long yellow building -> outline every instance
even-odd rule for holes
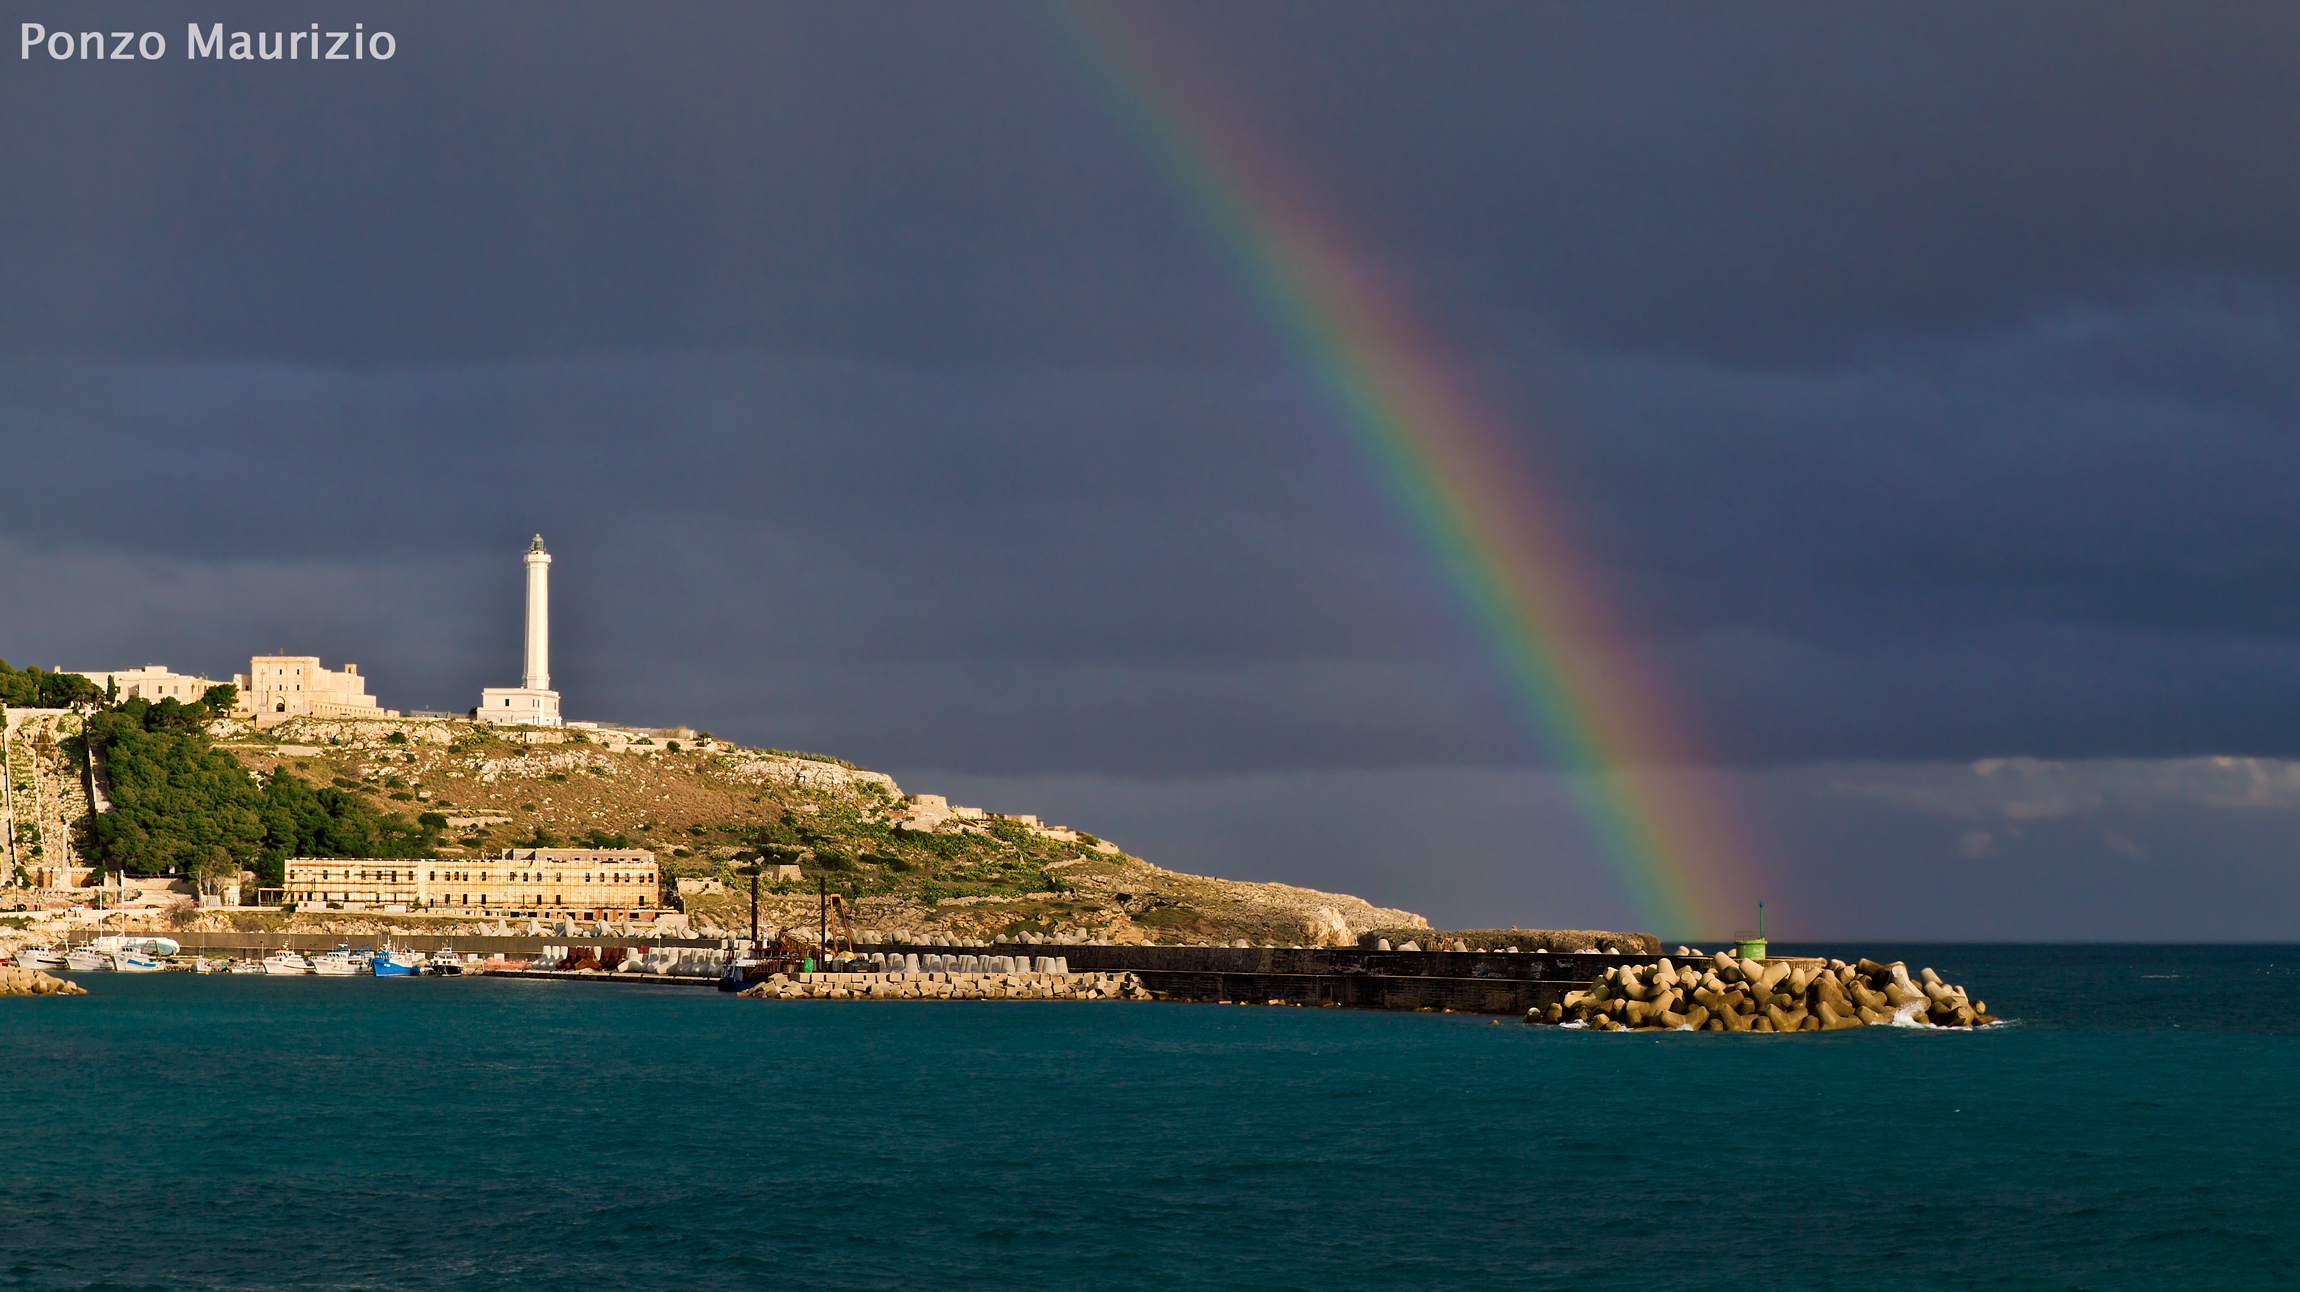
[[[300,904],[339,904],[346,908],[386,908],[493,915],[564,916],[591,919],[650,914],[661,907],[659,869],[651,850],[552,849],[510,849],[490,858],[295,858],[288,860],[284,900]]]

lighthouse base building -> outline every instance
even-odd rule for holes
[[[551,559],[538,533],[523,558],[527,574],[524,666],[521,686],[514,688],[486,688],[471,715],[478,721],[506,725],[562,726],[559,693],[550,689],[548,666],[548,575]]]
[[[477,720],[496,724],[558,726],[562,724],[559,708],[559,695],[555,691],[518,688],[487,688],[483,690],[481,704],[472,714]]]

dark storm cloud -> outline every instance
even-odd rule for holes
[[[20,306],[0,321],[0,343],[13,349],[393,363],[622,349],[771,348],[958,358],[1196,353],[1251,337],[1248,321],[1223,303],[1213,264],[1026,9],[919,5],[853,10],[720,3],[641,13],[622,5],[397,5],[383,11],[335,4],[237,6],[226,28],[346,25],[367,17],[396,29],[402,52],[387,64],[13,62],[4,81],[17,181],[0,200],[13,246],[0,286]],[[180,50],[188,11],[177,5],[126,5],[111,22],[162,29]]]
[[[829,747],[887,766],[1146,775],[1528,759],[1543,751],[1447,592],[1301,381],[1205,371],[982,370],[717,357],[506,363],[377,373],[229,364],[21,361],[6,368],[0,424],[28,478],[94,480],[89,491],[31,491],[14,505],[16,523],[49,545],[228,564],[290,559],[352,568],[438,566],[438,604],[408,610],[445,625],[480,624],[510,659],[515,568],[482,561],[540,528],[560,553],[559,673],[605,717],[674,716],[780,746]],[[2280,314],[2185,299],[2132,315],[2078,313],[1847,368],[1751,371],[1695,360],[1528,348],[1483,375],[1536,424],[1577,514],[1709,752],[1725,760],[2300,753],[2300,672],[2292,600],[2300,559],[2281,522],[2300,475],[2289,431],[2300,336]],[[398,658],[404,684],[455,703],[501,671],[468,631]]]
[[[516,656],[516,546],[534,529],[554,548],[555,679],[593,717],[690,722],[781,747],[833,748],[857,758],[1021,770],[1100,765],[1136,772],[1445,757],[1464,747],[1499,758],[1524,754],[1474,658],[1465,658],[1446,605],[1352,460],[1328,441],[1298,387],[1219,374],[930,372],[822,361],[719,359],[513,364],[385,374],[204,363],[27,362],[0,367],[0,428],[29,477],[95,481],[88,491],[30,492],[16,522],[59,556],[111,564],[136,551],[240,573],[237,592],[208,602],[207,658],[165,654],[204,616],[156,618],[133,652],[220,671],[258,646],[226,644],[258,606],[302,602],[321,568],[345,572],[307,610],[318,635],[370,569],[409,620],[442,627],[364,665],[389,703],[465,705]],[[103,654],[66,613],[21,630],[30,659]],[[407,569],[432,569],[427,596],[404,601]]]
[[[1685,349],[1742,361],[1799,363],[1838,358],[1866,343],[1996,325],[2077,300],[2120,304],[2168,279],[2233,278],[2290,290],[2300,257],[2289,230],[2300,207],[2300,160],[2289,146],[2300,90],[2286,70],[2300,38],[2300,14],[2280,5],[1966,4],[1919,6],[1788,4],[1701,11],[1672,5],[1361,7],[1339,22],[1326,5],[1201,6],[1172,24],[1282,136],[1281,152],[1310,164],[1352,217],[1377,227],[1386,253],[1417,264],[1467,319],[1506,333],[1538,314],[1608,347]]]
[[[384,65],[11,63],[1,83],[12,146],[0,345],[27,348],[380,362],[629,348],[794,347],[912,358],[1213,356],[1261,348],[1170,190],[1104,106],[1094,72],[1032,7],[684,5],[640,14],[615,5],[399,5],[380,12],[335,4],[237,6],[230,27],[374,21],[398,29],[405,52]],[[2288,144],[2300,92],[2287,73],[2300,16],[2274,5],[1780,6],[1706,14],[1660,5],[1163,5],[1139,10],[1273,154],[1302,169],[1381,260],[1446,304],[1468,336],[1548,323],[1604,345],[1808,361],[1868,338],[1991,325],[2076,299],[2116,302],[2165,279],[2235,278],[2286,291],[2295,270],[2300,161]],[[118,4],[107,22],[182,35],[190,9]]]

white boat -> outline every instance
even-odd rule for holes
[[[426,963],[425,973],[432,975],[460,975],[463,970],[462,962],[450,948],[443,946],[429,957]]]
[[[107,935],[96,938],[89,945],[98,952],[108,955],[120,951],[134,951],[153,958],[168,958],[180,953],[181,947],[177,940],[153,935],[137,934],[133,935]]]
[[[16,950],[14,957],[15,963],[22,968],[38,970],[61,969],[65,964],[65,952],[49,947],[27,947]]]
[[[203,956],[195,958],[194,972],[198,974],[208,974],[215,971],[214,966]]]
[[[108,967],[119,972],[157,972],[163,967],[157,958],[135,950],[119,950],[110,953]]]
[[[281,950],[262,960],[263,972],[270,974],[301,975],[312,972],[313,965],[299,954],[289,950]]]
[[[231,964],[229,972],[235,974],[265,974],[267,970],[262,962],[253,960],[239,960]]]
[[[313,972],[321,976],[359,976],[364,968],[358,958],[347,952],[335,951],[323,953],[312,960]]]
[[[111,969],[110,957],[89,947],[70,948],[65,957],[67,966],[72,972],[92,972]]]

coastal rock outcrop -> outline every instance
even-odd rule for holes
[[[0,996],[63,995],[86,995],[86,988],[68,980],[55,977],[42,971],[18,967],[0,968]]]
[[[1921,1025],[1970,1028],[1997,1021],[1986,1006],[1926,967],[1912,978],[1905,964],[1778,957],[1759,961],[1718,953],[1706,961],[1693,961],[1681,967],[1665,956],[1652,966],[1615,966],[1585,991],[1568,992],[1562,1004],[1527,1013],[1527,1021],[1558,1024],[1573,1020],[1601,1030],[1822,1031],[1878,1024]]]

